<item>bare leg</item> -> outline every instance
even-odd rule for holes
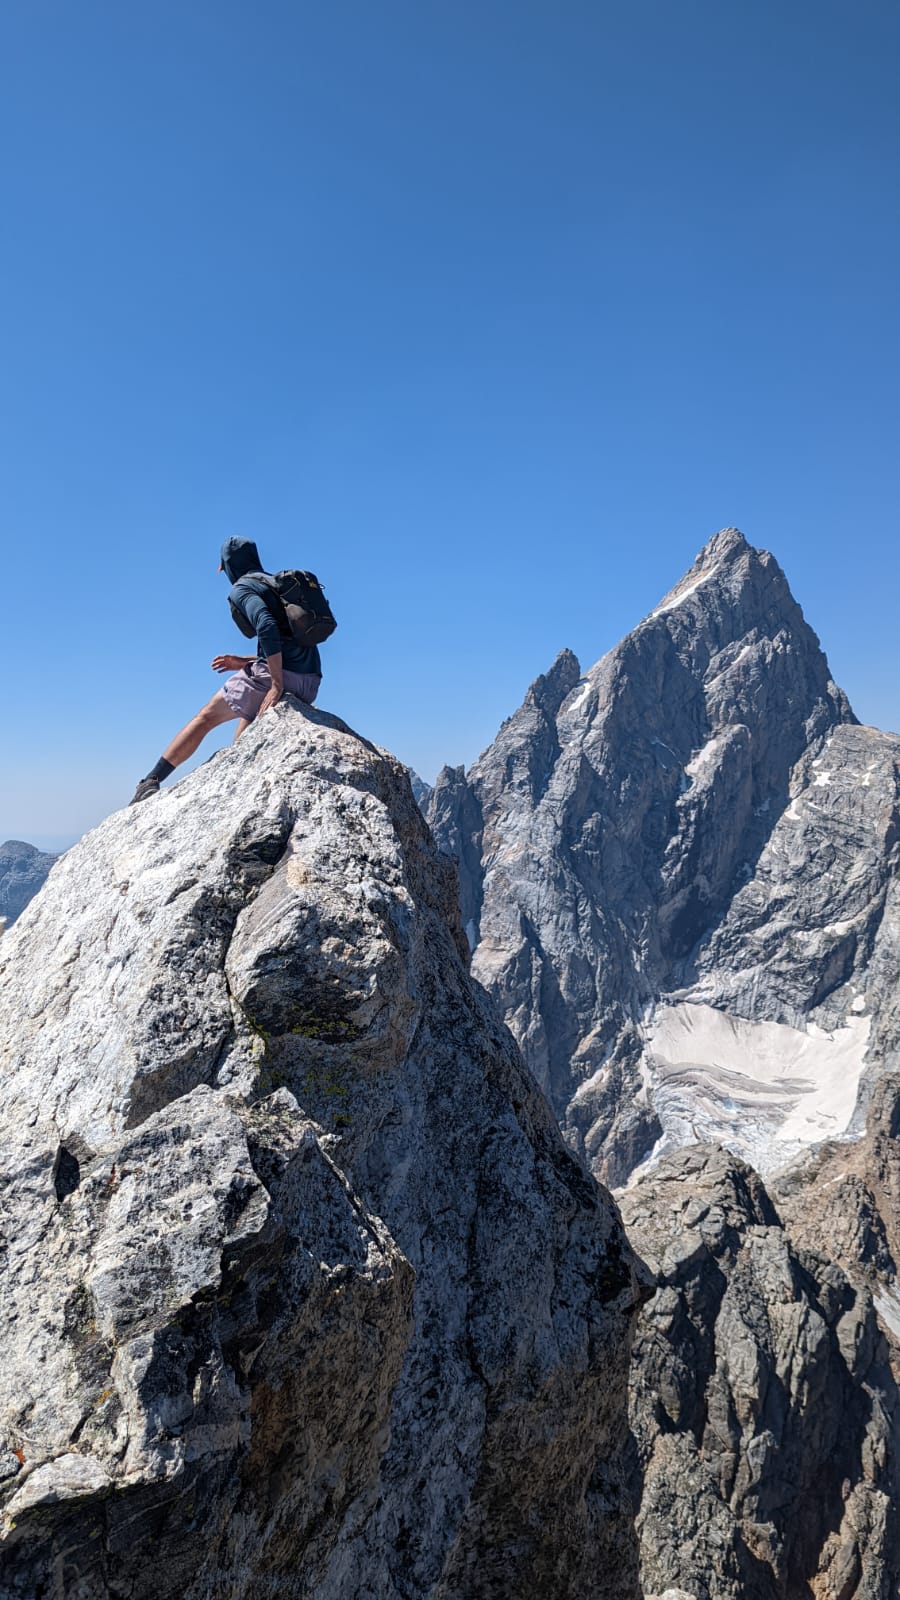
[[[225,722],[238,718],[239,714],[232,710],[219,692],[210,701],[176,736],[164,753],[164,759],[176,767],[188,759],[196,750],[206,735],[215,727]]]
[[[241,735],[251,724],[250,720],[246,719],[240,719],[234,735],[233,743],[237,742]]]

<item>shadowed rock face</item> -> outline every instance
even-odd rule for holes
[[[571,1143],[608,1182],[623,1183],[645,1158],[699,1139],[726,1143],[765,1171],[775,1170],[812,1143],[843,1132],[898,1046],[900,929],[896,871],[900,822],[900,738],[858,726],[775,560],[729,528],[710,541],[685,577],[648,618],[583,677],[571,652],[564,652],[469,772],[444,770],[428,810],[436,838],[460,863],[464,916],[474,948],[473,971],[498,1002]]]
[[[431,843],[402,767],[326,715],[289,702],[158,800],[118,813],[73,849],[0,947],[1,1177],[0,1592],[6,1599],[257,1600],[312,1593],[320,1600],[465,1600],[525,1593],[637,1600],[636,1551],[623,1478],[626,1371],[631,1326],[642,1291],[614,1204],[571,1158],[503,1023],[469,976],[452,871]]]
[[[0,845],[0,919],[5,919],[10,924],[17,918],[41,887],[58,857],[54,854],[42,852],[35,847],[22,841],[10,840]]]
[[[635,1441],[635,1485],[645,1591],[683,1590],[695,1600],[768,1600],[813,1595],[822,1600],[890,1600],[900,1574],[896,1449],[897,1393],[869,1296],[822,1254],[798,1248],[787,1235],[760,1179],[750,1168],[717,1147],[695,1147],[669,1157],[621,1197],[628,1233],[658,1276],[659,1289],[641,1317],[633,1361],[631,1410]]]
[[[407,768],[413,794],[417,804],[424,810],[427,806],[433,787],[427,783],[412,769]]]

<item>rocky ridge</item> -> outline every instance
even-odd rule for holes
[[[5,1358],[0,1373],[0,1594],[49,1600],[230,1600],[315,1592],[318,1600],[464,1600],[524,1593],[637,1600],[636,1549],[623,1475],[627,1347],[643,1285],[614,1205],[568,1152],[508,1033],[468,972],[452,873],[428,836],[403,768],[331,717],[289,701],[168,793],[112,817],[70,852],[0,946],[0,1129],[6,1157],[0,1188],[0,1320]]]

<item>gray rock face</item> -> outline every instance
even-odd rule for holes
[[[826,1254],[839,1264],[856,1287],[871,1294],[890,1349],[894,1375],[900,1379],[900,1175],[900,1075],[886,1073],[875,1086],[868,1113],[865,1135],[857,1140],[825,1143],[780,1175],[773,1184],[773,1193],[792,1238],[802,1247]]]
[[[413,794],[417,804],[424,810],[426,809],[432,792],[432,786],[427,783],[411,768],[407,768]]]
[[[716,1147],[700,1146],[669,1156],[621,1197],[629,1235],[658,1275],[659,1288],[640,1321],[632,1371],[632,1405],[642,1576],[647,1591],[684,1593],[696,1600],[766,1600],[813,1595],[822,1600],[890,1600],[900,1575],[896,1450],[897,1392],[869,1296],[820,1253],[796,1248],[784,1230],[761,1181],[749,1167]]]
[[[495,997],[573,1146],[609,1181],[621,1184],[646,1158],[700,1139],[724,1142],[764,1171],[775,1170],[812,1143],[857,1127],[874,1077],[897,1053],[900,922],[896,871],[900,833],[900,738],[858,726],[774,558],[727,528],[705,546],[693,568],[647,619],[582,678],[572,653],[564,652],[468,774],[444,770],[428,807],[437,840],[460,861],[463,914],[474,947],[473,972]]]
[[[51,1600],[249,1600],[314,1593],[318,1600],[468,1600],[528,1593],[637,1600],[636,1551],[623,1475],[626,1371],[631,1326],[643,1290],[614,1205],[571,1158],[507,1031],[469,976],[452,872],[432,844],[401,766],[328,716],[288,701],[159,800],[119,813],[70,851],[0,947],[0,1137],[0,1327],[0,1595]]]
[[[10,840],[0,845],[0,918],[11,924],[21,913],[41,887],[58,857],[53,854],[42,852],[35,847],[22,841]]]

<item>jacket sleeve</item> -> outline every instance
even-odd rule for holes
[[[283,641],[277,622],[261,597],[249,588],[240,587],[233,591],[232,598],[255,631],[261,653],[266,657],[282,653]]]

